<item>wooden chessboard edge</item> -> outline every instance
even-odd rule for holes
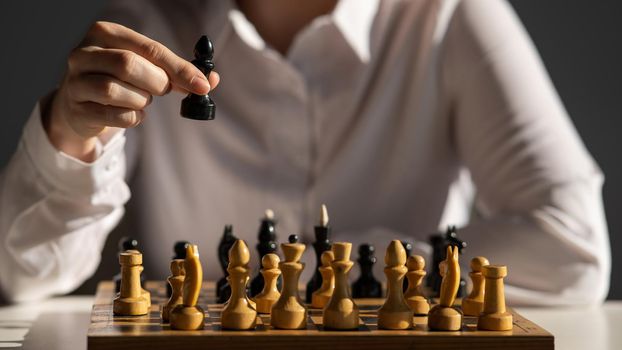
[[[528,329],[527,334],[515,334],[467,331],[459,332],[434,332],[423,330],[389,331],[382,330],[345,332],[322,330],[311,334],[304,331],[262,330],[238,332],[213,330],[195,331],[171,331],[164,327],[160,332],[153,323],[157,313],[158,305],[153,305],[149,317],[153,331],[132,334],[132,321],[119,323],[115,319],[115,327],[109,317],[112,297],[114,296],[114,284],[110,281],[103,281],[98,286],[87,337],[88,350],[160,350],[183,347],[184,350],[204,349],[208,347],[212,349],[243,350],[254,349],[284,350],[294,348],[301,350],[329,347],[344,350],[380,349],[387,350],[412,348],[427,349],[480,348],[501,348],[509,350],[527,349],[532,350],[554,350],[554,338],[552,334],[510,308],[515,316],[515,324],[523,322]],[[161,299],[164,285],[163,281],[151,281],[146,283],[147,289],[155,291],[154,295]],[[362,299],[361,305],[378,305],[378,300],[370,299]],[[362,308],[362,318],[365,313],[373,314],[373,310]],[[208,292],[213,283],[208,281],[204,286]],[[208,304],[218,308],[220,304]],[[122,325],[128,326],[124,331]]]
[[[452,332],[439,332],[410,330],[400,331],[374,330],[374,335],[382,334],[383,337],[394,336],[411,336],[415,334],[414,332],[425,332],[426,337],[443,337],[459,335],[462,337],[474,337],[494,339],[498,337],[506,339],[510,336],[516,339],[526,337],[524,338],[535,339],[542,336],[545,339],[554,339],[553,335],[545,329],[524,317],[511,308],[507,309],[515,315],[514,325],[523,328],[527,334],[508,334],[505,332],[498,334],[491,334],[491,332],[462,331],[458,333]],[[88,330],[88,337],[99,337],[116,336],[113,334],[102,334],[98,321],[93,319],[94,311],[99,307],[104,307],[110,304],[114,286],[113,281],[101,281],[98,285]],[[313,336],[333,336],[338,335],[341,337],[365,337],[364,332],[356,331],[345,332],[335,331],[323,330]],[[145,286],[149,289],[156,290],[163,287],[164,281],[148,281]],[[377,305],[377,300],[371,299],[361,299],[361,305]],[[297,332],[295,331],[276,331],[269,336],[287,336],[294,333],[286,334],[289,332]],[[201,333],[201,336],[219,336],[218,334],[206,333]],[[208,288],[215,283],[206,280],[205,285]],[[222,336],[227,336],[228,331],[224,331]]]
[[[88,350],[108,350],[112,349],[125,350],[153,349],[156,343],[158,349],[168,349],[183,345],[185,350],[198,349],[204,349],[209,344],[210,349],[226,348],[232,350],[241,349],[268,349],[272,350],[291,349],[293,343],[298,350],[328,347],[337,348],[341,350],[356,350],[373,348],[386,350],[411,348],[414,346],[420,349],[478,348],[502,348],[506,350],[549,350],[554,349],[554,340],[546,337],[514,339],[508,343],[507,339],[492,338],[486,339],[479,338],[449,337],[428,337],[418,338],[416,343],[410,342],[407,338],[401,337],[382,336],[382,337],[370,335],[356,338],[346,337],[316,337],[313,342],[301,342],[297,337],[292,335],[276,337],[268,334],[255,337],[238,337],[234,343],[229,337],[215,337],[211,338],[187,336],[182,337],[163,337],[153,336],[134,338],[130,336],[124,337],[93,337],[88,339]]]

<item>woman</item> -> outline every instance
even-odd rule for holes
[[[11,300],[22,301],[71,291],[96,270],[104,240],[123,215],[131,192],[133,197],[128,214],[142,235],[146,269],[152,279],[166,276],[172,242],[183,238],[199,244],[208,279],[219,276],[214,247],[224,224],[234,223],[237,237],[255,241],[256,217],[267,207],[274,209],[279,217],[279,242],[294,231],[309,243],[320,203],[328,204],[334,229],[333,240],[374,243],[380,252],[394,238],[424,241],[430,233],[448,224],[461,225],[460,236],[470,243],[462,262],[479,255],[509,266],[506,297],[513,304],[589,304],[602,301],[607,293],[610,264],[609,247],[600,191],[604,178],[572,126],[528,38],[508,4],[499,0],[465,1],[348,0],[334,1],[144,1],[112,3],[104,16],[109,22],[95,22],[80,46],[69,55],[67,72],[58,89],[35,108],[17,152],[3,173],[0,260],[0,287]],[[217,105],[217,120],[203,123],[178,118],[181,93],[209,93]],[[216,72],[207,79],[187,61],[195,41],[204,33],[214,41]],[[428,253],[426,244],[416,243],[420,253]]]

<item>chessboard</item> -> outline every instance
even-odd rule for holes
[[[152,281],[145,282],[145,288],[151,292],[152,303],[150,313],[144,316],[114,316],[112,309],[112,302],[115,295],[113,281],[102,281],[98,286],[88,332],[88,350],[108,350],[117,349],[138,350],[143,349],[158,350],[229,349],[268,349],[272,350],[287,349],[306,349],[333,348],[342,350],[389,349],[516,349],[547,350],[554,349],[554,337],[549,332],[510,309],[513,316],[513,330],[498,332],[476,330],[476,317],[464,317],[462,330],[455,332],[430,331],[427,327],[427,317],[414,317],[415,328],[408,330],[380,330],[377,326],[377,309],[383,304],[383,299],[356,299],[360,309],[360,325],[357,330],[345,331],[324,330],[322,326],[322,310],[309,308],[308,328],[301,330],[277,330],[270,327],[270,315],[259,315],[256,329],[248,331],[221,330],[219,319],[223,305],[214,303],[215,297],[214,283],[204,282],[199,304],[207,313],[204,329],[196,331],[171,330],[168,325],[160,322],[160,307],[167,301],[165,283]]]

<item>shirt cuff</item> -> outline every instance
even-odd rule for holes
[[[125,141],[125,134],[123,129],[107,139],[105,143],[99,138],[96,145],[96,160],[89,164],[57,150],[50,142],[42,124],[41,111],[41,102],[38,101],[24,129],[21,142],[26,153],[36,170],[55,188],[64,192],[85,194],[86,193],[94,193],[125,175],[124,149]]]

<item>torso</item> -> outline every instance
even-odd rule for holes
[[[335,240],[375,243],[380,262],[387,244],[394,238],[423,241],[448,220],[445,211],[451,186],[459,179],[460,167],[452,145],[449,103],[440,91],[438,63],[440,53],[432,39],[444,28],[437,22],[440,1],[381,1],[371,31],[369,62],[363,62],[341,37],[335,25],[320,23],[311,31],[305,30],[296,38],[286,58],[269,51],[258,52],[238,36],[231,23],[225,20],[223,34],[214,37],[216,70],[222,75],[222,84],[210,95],[217,104],[216,119],[207,123],[179,118],[181,95],[176,93],[154,100],[145,123],[127,139],[140,149],[132,188],[133,198],[129,213],[138,217],[137,224],[150,253],[144,259],[152,277],[164,277],[168,272],[169,257],[175,240],[185,239],[198,244],[207,279],[221,276],[216,251],[225,224],[234,224],[234,235],[246,240],[254,256],[260,217],[266,208],[272,208],[277,214],[279,242],[284,242],[289,234],[298,233],[307,244],[313,242],[313,227],[318,219],[320,204],[327,203]],[[147,22],[143,31],[182,55],[190,57],[193,41],[218,23],[211,14],[205,18],[213,26],[192,27],[191,23],[177,27]],[[315,264],[310,244],[304,257],[308,262],[305,277]],[[224,11],[224,4],[212,7]]]

